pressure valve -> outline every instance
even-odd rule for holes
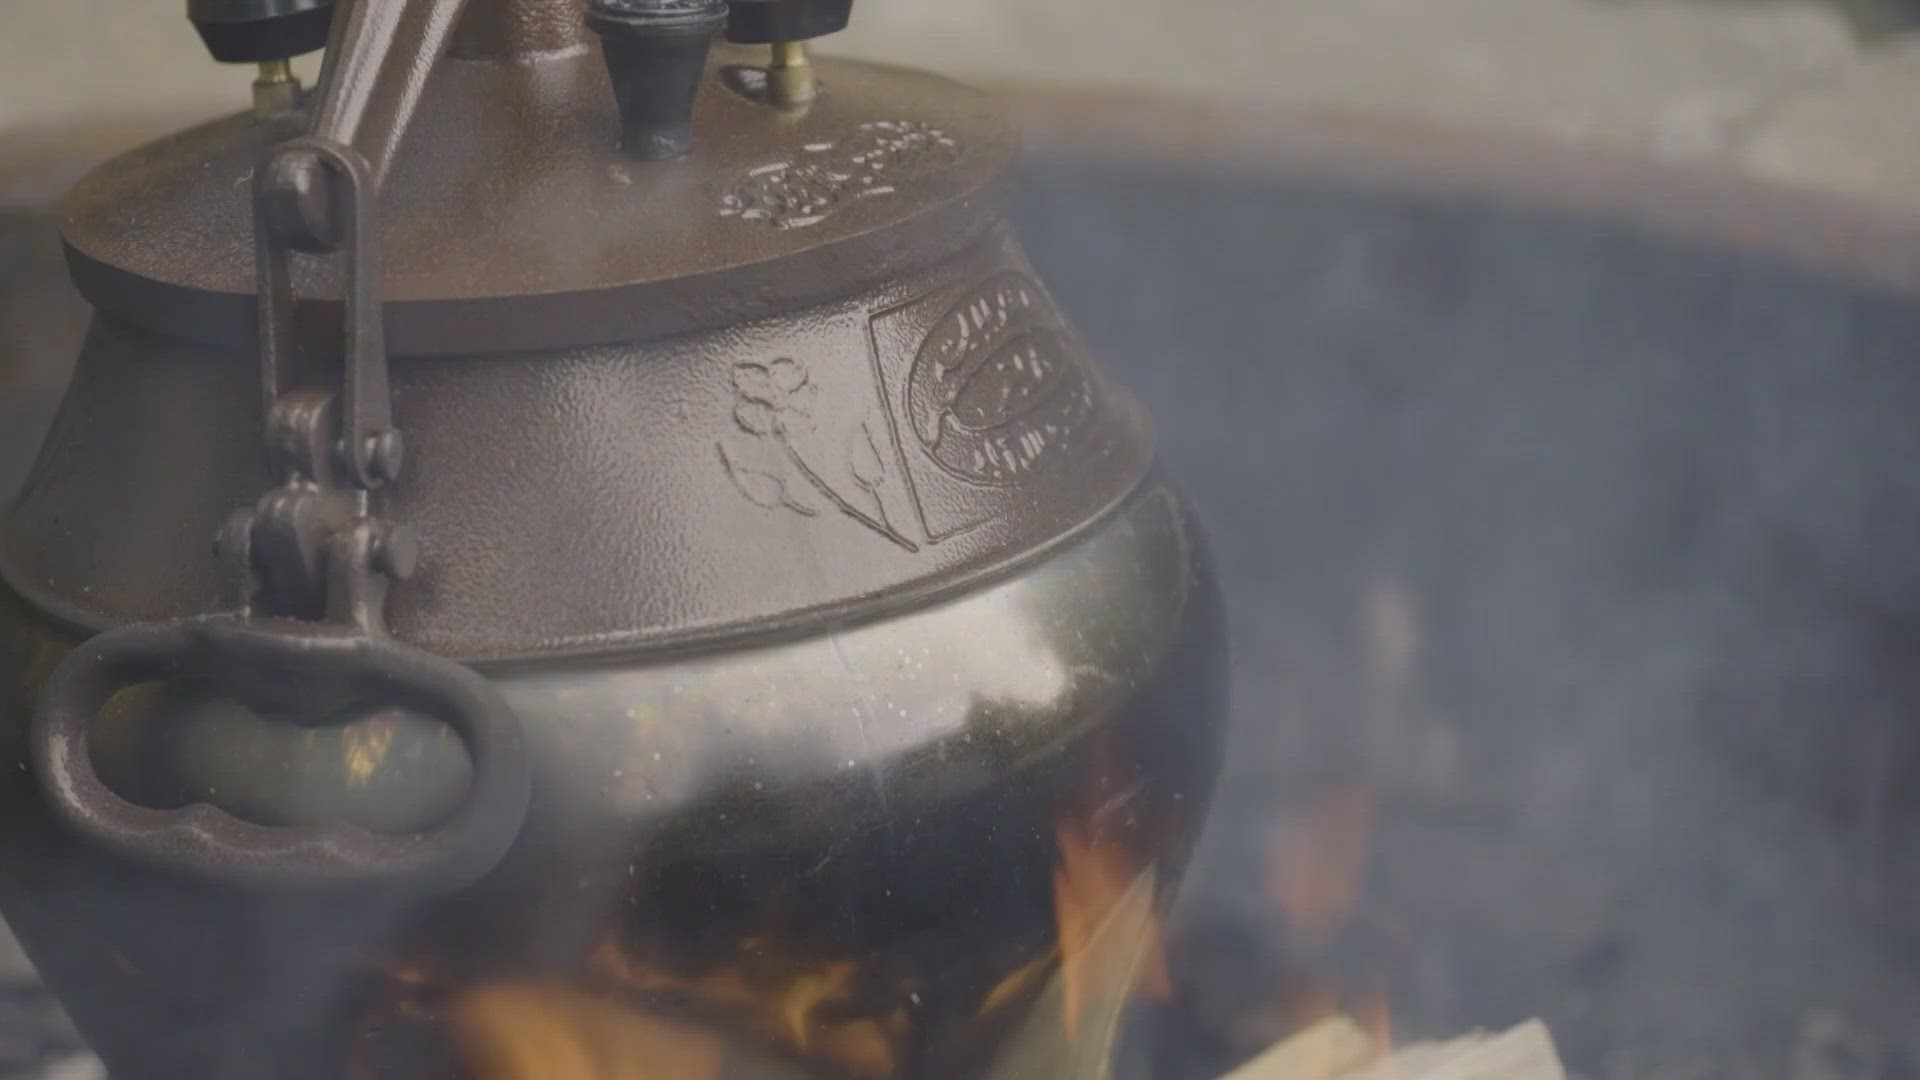
[[[297,103],[300,88],[290,69],[290,58],[322,49],[327,43],[334,10],[333,0],[187,0],[188,16],[214,60],[225,63],[253,63],[259,66],[254,86],[255,113],[268,116],[293,110]]]
[[[819,90],[807,45],[810,40],[839,32],[849,25],[853,0],[733,0],[726,33],[732,43],[771,46],[768,86],[768,97],[777,107],[796,110],[806,108],[817,97]]]
[[[589,0],[585,24],[601,37],[604,55],[621,118],[623,149],[647,160],[670,160],[686,156],[692,150],[692,114],[713,40],[727,24],[728,4],[723,0]]]

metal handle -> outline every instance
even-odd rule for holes
[[[488,680],[458,664],[401,644],[385,634],[383,613],[389,579],[405,579],[414,560],[411,531],[384,519],[371,493],[398,478],[402,442],[392,420],[379,286],[377,199],[380,186],[465,0],[352,0],[336,19],[308,136],[277,146],[256,171],[254,200],[266,435],[281,484],[231,520],[220,536],[244,601],[242,614],[126,627],[88,641],[55,668],[36,707],[31,738],[41,781],[52,803],[75,827],[123,853],[228,882],[275,885],[467,885],[490,872],[514,842],[527,810],[531,784],[516,717]],[[347,824],[298,830],[249,823],[207,804],[167,811],[133,805],[106,787],[93,767],[86,735],[113,694],[131,685],[182,677],[211,680],[264,716],[299,718],[401,708],[431,715],[458,732],[473,758],[473,782],[465,804],[439,828],[413,835],[383,835]],[[341,255],[346,319],[338,388],[315,386],[296,360],[292,258],[295,250]]]
[[[350,0],[334,18],[320,78],[315,92],[308,135],[355,149],[369,163],[374,187],[380,186],[424,93],[429,77],[445,53],[467,0]]]
[[[225,616],[130,626],[100,635],[77,648],[53,671],[36,706],[32,729],[33,753],[42,786],[59,812],[81,831],[125,854],[223,881],[259,885],[414,885],[462,887],[486,875],[514,843],[528,808],[530,780],[517,717],[486,678],[460,664],[342,625]],[[98,778],[88,750],[88,729],[111,696],[127,686],[182,677],[210,678],[268,715],[285,715],[296,707],[321,713],[351,703],[405,708],[438,718],[463,738],[473,761],[473,781],[465,801],[446,823],[422,834],[381,834],[344,823],[324,828],[277,828],[246,822],[208,804],[165,810],[137,806],[119,797]]]

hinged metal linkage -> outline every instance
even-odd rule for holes
[[[392,420],[379,294],[378,236],[370,166],[356,150],[309,136],[282,145],[256,170],[254,192],[259,284],[259,342],[268,456],[280,485],[262,496],[253,509],[238,511],[223,533],[222,547],[237,563],[251,605],[270,615],[347,622],[369,631],[380,629],[386,580],[410,574],[417,545],[408,529],[379,519],[370,493],[399,478],[404,456],[403,441]],[[332,368],[295,348],[293,266],[296,250],[337,256],[343,317],[335,387],[305,377]]]

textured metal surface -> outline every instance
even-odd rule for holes
[[[611,347],[533,356],[489,353],[455,363],[397,358],[392,368],[395,421],[408,435],[408,475],[374,496],[378,513],[417,530],[423,553],[418,574],[389,604],[390,626],[403,641],[468,660],[686,643],[893,608],[996,571],[1058,540],[1126,495],[1147,468],[1152,442],[1144,413],[1095,369],[1010,240],[998,236],[962,260],[790,316],[644,347]],[[250,356],[167,342],[103,321],[96,324],[66,403],[29,486],[0,532],[0,572],[23,595],[92,627],[221,611],[230,604],[222,569],[206,552],[226,515],[261,491],[257,378]]]
[[[693,121],[701,137],[693,157],[664,166],[633,162],[618,147],[619,122],[600,57],[585,51],[526,61],[454,61],[436,71],[386,183],[382,208],[388,329],[395,354],[443,354],[642,340],[759,317],[835,297],[953,256],[978,238],[992,218],[992,183],[1012,158],[1011,129],[986,98],[943,79],[863,64],[823,63],[824,96],[803,118],[771,110],[726,87],[722,68],[743,58],[721,49]],[[62,225],[80,290],[104,310],[187,341],[251,345],[252,239],[245,178],[266,147],[290,136],[289,126],[244,115],[213,122],[121,156],[80,182],[62,204]],[[326,297],[333,284],[320,267],[306,267],[301,294]],[[315,321],[339,323],[316,302]]]
[[[380,186],[408,130],[431,77],[447,47],[466,0],[363,0],[348,5],[334,21],[319,84],[307,106],[311,116],[307,134],[353,148],[369,163],[374,188]]]
[[[591,40],[582,23],[583,0],[469,0],[456,32],[449,54],[462,59],[524,59],[550,53],[584,50]]]
[[[947,1016],[954,980],[991,987],[1051,937],[1054,809],[1099,784],[1126,791],[1127,818],[1156,823],[1154,855],[1172,869],[1210,788],[1225,678],[1218,603],[1202,552],[1177,500],[1156,484],[1056,554],[984,589],[887,620],[784,643],[648,664],[560,666],[500,675],[501,689],[525,722],[536,799],[520,845],[481,888],[432,904],[416,893],[236,891],[142,870],[56,829],[12,770],[3,770],[0,896],[9,919],[118,1077],[228,1080],[337,1078],[379,957],[428,957],[453,979],[572,974],[606,932],[709,931],[733,937],[760,928],[747,898],[783,896],[786,932],[832,937],[908,964],[943,956],[942,983],[923,986],[929,1017]],[[210,695],[187,692],[132,705],[94,745],[102,774],[159,806],[202,800],[289,825],[348,821],[400,830],[439,820],[447,793],[422,779],[462,769],[457,741],[402,727],[362,771],[366,743],[331,732],[303,735]],[[64,638],[13,609],[0,619],[0,710],[12,715]]]

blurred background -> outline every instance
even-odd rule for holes
[[[1162,89],[1198,99],[1389,114],[1402,119],[1612,144],[1667,160],[1717,162],[1796,185],[1895,199],[1910,198],[1920,180],[1920,123],[1909,103],[1920,86],[1920,45],[1898,33],[1912,9],[1900,0],[1121,0],[892,0],[874,5],[826,48],[985,79],[1034,79]],[[0,56],[0,132],[42,129],[86,116],[205,115],[245,104],[246,78],[208,63],[176,4],[94,0],[4,0]]]
[[[1920,43],[1897,0],[868,0],[825,50],[932,68],[1006,89],[1028,125],[1030,154],[1013,206],[1038,266],[1101,353],[1158,411],[1167,457],[1209,520],[1228,584],[1236,646],[1236,752],[1173,936],[1204,977],[1180,992],[1211,1041],[1153,1075],[1211,1076],[1236,1053],[1284,1033],[1286,1018],[1245,1013],[1279,969],[1342,994],[1388,998],[1397,1035],[1432,1037],[1546,1017],[1573,1071],[1592,1080],[1893,1080],[1920,1075],[1920,739],[1920,367]],[[177,4],[124,0],[0,0],[0,205],[37,207],[104,155],[196,118],[245,107],[249,73],[209,64]],[[44,316],[75,305],[47,275],[58,258],[15,244],[0,325],[47,344],[0,368],[0,485],[16,477],[58,386],[70,342]],[[0,1077],[11,1032],[43,1031],[42,1003],[0,1006]],[[0,971],[28,974],[0,937]]]

